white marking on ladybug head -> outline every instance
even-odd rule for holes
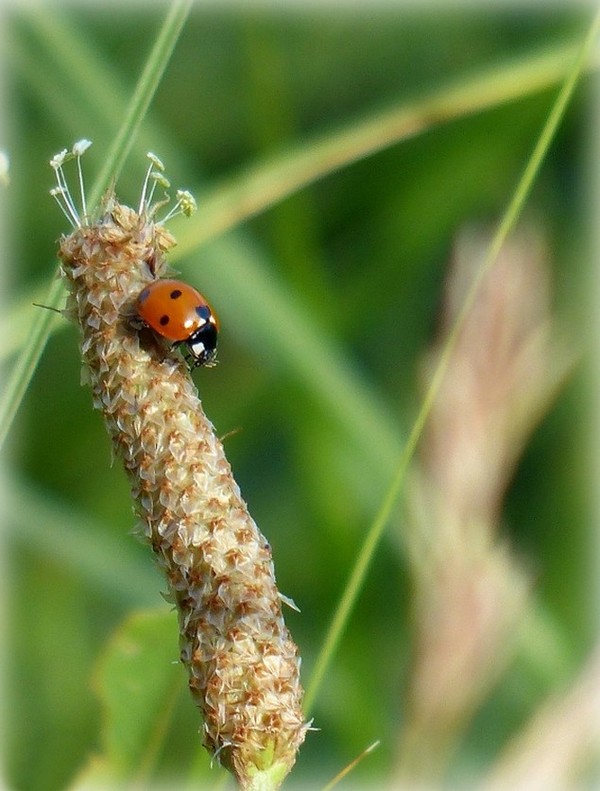
[[[199,340],[188,345],[193,355],[198,358],[202,357],[206,352],[206,345],[201,341]]]

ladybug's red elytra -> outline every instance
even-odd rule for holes
[[[215,361],[219,325],[218,320],[207,301],[195,288],[183,282],[173,279],[159,279],[144,288],[137,299],[137,312],[140,319],[160,336],[176,344],[184,343],[188,349],[195,366],[210,365]]]

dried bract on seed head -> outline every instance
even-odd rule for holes
[[[69,293],[67,310],[81,328],[81,350],[96,408],[102,412],[117,455],[121,458],[128,475],[142,529],[168,579],[170,593],[179,613],[181,659],[189,673],[189,687],[204,717],[204,742],[209,751],[233,772],[242,788],[264,787],[277,788],[290,769],[307,730],[302,711],[298,653],[283,620],[270,549],[247,510],[214,429],[206,417],[184,360],[132,322],[135,302],[142,289],[166,270],[165,254],[175,241],[162,224],[155,222],[152,202],[159,160],[151,154],[138,212],[121,205],[112,197],[106,198],[100,220],[87,224],[65,191],[62,167],[67,156],[66,151],[53,161],[64,211],[77,227],[59,243],[62,271]]]

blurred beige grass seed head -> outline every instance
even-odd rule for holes
[[[527,609],[531,583],[530,576],[501,535],[501,508],[506,489],[526,440],[573,364],[573,354],[557,336],[551,306],[546,246],[538,229],[526,225],[506,242],[496,261],[483,278],[475,302],[461,327],[441,388],[431,410],[418,465],[412,474],[409,492],[412,520],[409,543],[415,577],[415,614],[416,634],[409,690],[409,712],[401,746],[400,774],[425,775],[433,764],[442,763],[470,717],[500,675],[515,648]],[[447,285],[440,335],[427,366],[431,371],[454,325],[466,291],[490,243],[486,233],[470,229],[459,236]]]
[[[112,193],[104,197],[97,220],[88,218],[79,158],[90,142],[83,141],[52,159],[58,185],[52,192],[75,231],[60,240],[61,271],[69,293],[65,314],[79,324],[85,375],[92,389],[94,406],[102,412],[117,455],[121,458],[130,481],[139,523],[165,574],[179,615],[181,659],[188,671],[191,692],[204,717],[204,744],[212,755],[233,772],[242,788],[277,788],[292,767],[307,729],[301,706],[303,693],[299,680],[300,658],[283,620],[270,548],[249,514],[213,426],[205,416],[186,363],[150,331],[134,326],[135,302],[142,289],[167,270],[165,254],[176,242],[154,215],[166,201],[153,202],[155,188],[168,188],[161,161],[151,154],[138,212],[119,203]],[[74,158],[77,169],[81,209],[76,205],[66,183],[63,166]],[[177,205],[167,215],[191,212],[196,206],[189,192],[177,192]]]

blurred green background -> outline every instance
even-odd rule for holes
[[[328,175],[182,258],[176,268],[210,298],[223,324],[217,368],[194,372],[206,412],[218,429],[251,512],[273,548],[279,586],[302,610],[285,615],[308,677],[352,563],[393,473],[393,462],[419,405],[419,365],[435,330],[440,294],[456,231],[468,221],[495,222],[503,212],[557,92],[554,86],[480,113],[442,124]],[[118,193],[126,203],[137,199],[149,147],[165,161],[172,184],[192,189],[200,205],[217,184],[351,122],[500,66],[583,38],[590,18],[584,5],[528,8],[412,6],[401,3],[294,5],[197,4],[186,25],[134,149],[119,180]],[[139,607],[166,608],[150,551],[131,534],[134,521],[125,476],[111,458],[109,440],[80,378],[77,331],[58,320],[11,434],[6,498],[6,782],[10,788],[43,791],[66,788],[99,745],[103,712],[92,683],[98,659],[127,614]],[[5,305],[19,343],[55,269],[56,240],[67,227],[51,198],[50,156],[82,136],[94,140],[83,164],[90,185],[122,120],[121,101],[130,95],[165,14],[164,5],[97,8],[44,4],[32,10],[5,9],[6,139],[0,142],[11,158],[11,184],[5,192],[9,256],[5,276],[11,291]],[[576,671],[592,641],[589,471],[587,378],[584,365],[570,380],[524,455],[506,504],[506,533],[533,570],[548,632],[536,654],[519,656],[481,712],[456,757],[454,771],[487,765],[548,692]],[[353,617],[318,696],[314,714],[318,732],[309,734],[292,777],[299,783],[323,784],[376,738],[382,745],[355,770],[354,783],[381,782],[390,768],[403,715],[403,686],[410,644],[410,585],[399,513],[383,539]],[[561,321],[586,352],[590,247],[589,83],[580,86],[534,189],[528,209],[543,224],[552,252],[556,305]],[[199,717],[186,694],[184,673],[155,768],[156,777],[197,777],[210,788],[219,778],[199,744]],[[324,355],[341,374],[329,382],[320,370]],[[304,365],[289,351],[299,345]],[[178,659],[175,626],[172,659]]]

